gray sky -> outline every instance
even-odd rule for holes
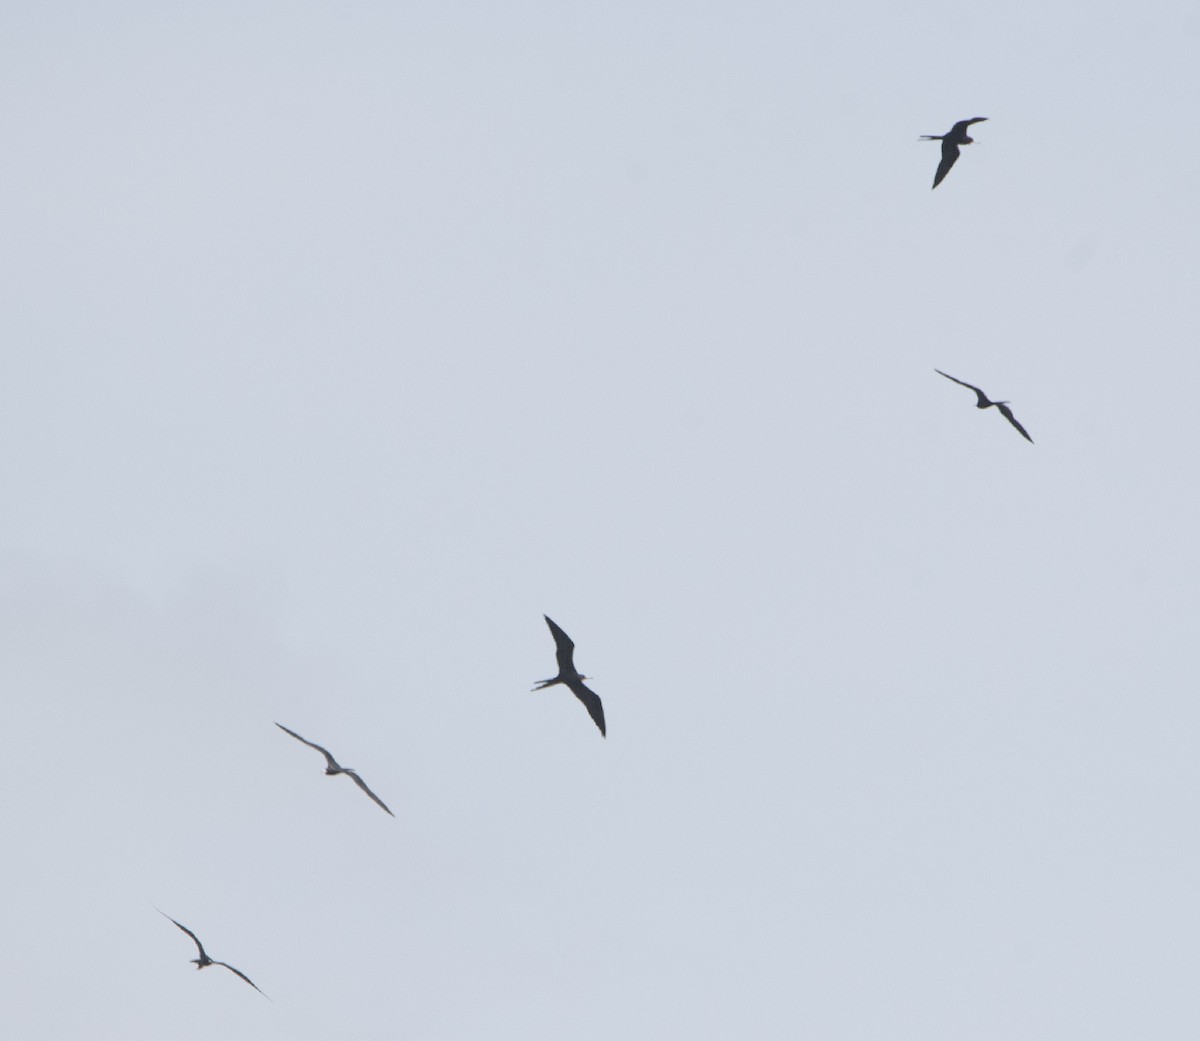
[[[192,1039],[820,1039],[824,1041],[1195,1038],[1200,1030],[1200,768],[1196,688],[1198,279],[1200,14],[1193,3],[835,5],[639,3],[568,9],[559,4],[8,4],[0,14],[0,352],[0,603],[5,783],[0,1020],[25,1041]],[[606,742],[566,690],[528,691],[555,667],[544,611],[570,632],[610,721]],[[936,193],[937,145],[917,140],[976,114],[991,117]],[[395,821],[273,725],[275,719],[332,749],[393,807]],[[194,973],[191,943],[153,910],[177,917],[273,998],[269,1003],[221,968]],[[932,370],[935,366],[1011,401],[1035,446]]]

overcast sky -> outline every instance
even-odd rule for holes
[[[1196,679],[1200,334],[1200,13],[1194,3],[609,4],[49,3],[0,9],[0,698],[3,728],[0,1026],[22,1041],[716,1039],[1193,1041],[1200,1033],[1200,712]],[[556,668],[545,612],[570,634],[609,720],[605,741],[567,689],[529,690]],[[396,811],[393,820],[273,722],[325,745]],[[987,115],[936,192],[939,145],[917,139]],[[936,367],[1009,401],[1035,444],[933,371]],[[194,947],[157,906],[256,981],[270,1002],[220,967],[194,972]]]

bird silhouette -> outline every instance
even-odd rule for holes
[[[954,382],[974,391],[977,396],[977,409],[984,409],[995,406],[998,410],[1019,433],[1031,443],[1033,443],[1032,439],[1022,425],[1016,420],[1008,406],[1008,401],[991,401],[982,390],[941,371],[935,369],[935,371]]]
[[[191,938],[198,948],[199,957],[190,961],[196,964],[198,970],[211,965],[219,965],[225,967],[243,980],[265,997],[268,996],[241,971],[225,962],[212,959],[208,956],[201,943],[192,931],[157,908],[155,909]]]
[[[379,806],[390,815],[395,816],[392,812],[383,802],[366,784],[354,769],[341,767],[329,752],[324,747],[307,740],[288,728],[275,722],[279,728],[297,740],[322,753],[327,763],[325,773],[330,776],[344,774],[352,778],[355,783]]]
[[[969,144],[974,141],[967,133],[968,126],[978,122],[986,121],[988,117],[976,117],[972,119],[958,121],[953,127],[950,132],[944,135],[922,135],[921,140],[940,140],[942,144],[942,158],[936,172],[932,187],[936,188],[946,176],[959,157],[961,145]]]
[[[589,678],[580,674],[573,663],[574,643],[554,621],[544,614],[545,620],[553,636],[556,646],[556,655],[559,671],[556,677],[539,682],[532,690],[538,690],[558,684],[565,684],[583,704],[603,736],[606,736],[605,719],[601,700],[595,693],[585,686],[583,681]]]

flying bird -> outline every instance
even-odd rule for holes
[[[355,783],[379,806],[390,815],[395,816],[392,812],[383,802],[366,784],[354,769],[341,767],[329,752],[321,746],[305,739],[281,724],[275,723],[279,728],[297,740],[322,753],[327,763],[325,773],[330,776],[344,774],[352,778]]]
[[[1008,401],[992,401],[978,388],[936,369],[935,371],[954,382],[970,389],[977,395],[977,409],[984,409],[994,406],[1022,436],[1032,443],[1032,439],[1022,425],[1016,420],[1008,406]]]
[[[212,959],[208,956],[201,943],[192,931],[160,910],[156,908],[163,915],[191,938],[198,948],[199,957],[189,960],[196,964],[198,970],[211,965],[219,965],[228,969],[266,997],[265,993],[247,976],[239,970],[225,962]]]
[[[988,117],[977,117],[957,122],[948,134],[942,135],[922,135],[921,140],[941,140],[942,158],[937,170],[932,187],[936,188],[946,176],[959,157],[961,145],[969,144],[974,141],[967,133],[968,127],[975,123],[986,121]]]
[[[559,669],[557,676],[540,682],[532,690],[538,690],[557,684],[565,684],[583,704],[603,736],[607,736],[602,701],[595,693],[585,686],[583,681],[589,678],[580,674],[573,663],[574,643],[554,621],[544,614],[545,620],[553,636],[556,646],[556,656]]]

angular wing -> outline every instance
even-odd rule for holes
[[[275,725],[288,734],[302,743],[322,753],[326,759],[329,766],[340,771],[340,767],[329,752],[321,746],[305,739],[295,732],[276,722]]]
[[[561,675],[568,675],[576,672],[573,662],[574,643],[560,627],[547,616],[543,616],[553,636],[556,646],[556,657]]]
[[[605,719],[601,699],[580,681],[568,684],[575,695],[583,704],[600,731],[602,735],[606,737],[606,730]]]
[[[263,991],[254,984],[252,980],[238,969],[222,961],[214,961],[213,964],[223,966],[245,981],[257,991],[265,997],[267,997]]]
[[[941,371],[935,368],[935,372],[956,383],[974,391],[979,399],[980,408],[992,404],[985,394],[978,388]]]
[[[952,129],[951,134],[958,136],[964,135],[969,127],[977,122],[987,121],[988,117],[975,117],[970,119],[960,121],[956,123]]]
[[[955,143],[947,139],[942,141],[942,158],[936,172],[932,187],[935,188],[941,183],[957,160],[960,154],[960,147]]]
[[[159,913],[163,915],[191,938],[196,945],[201,958],[207,960],[208,957],[201,943],[192,931],[160,910]]]
[[[997,408],[1006,419],[1014,426],[1017,431],[1031,443],[1033,443],[1031,438],[1023,426],[1016,420],[1011,411],[1004,403],[997,403]]]
[[[353,770],[347,770],[345,771],[364,792],[378,805],[384,810],[394,817],[395,815],[371,789],[366,784],[358,774]]]

